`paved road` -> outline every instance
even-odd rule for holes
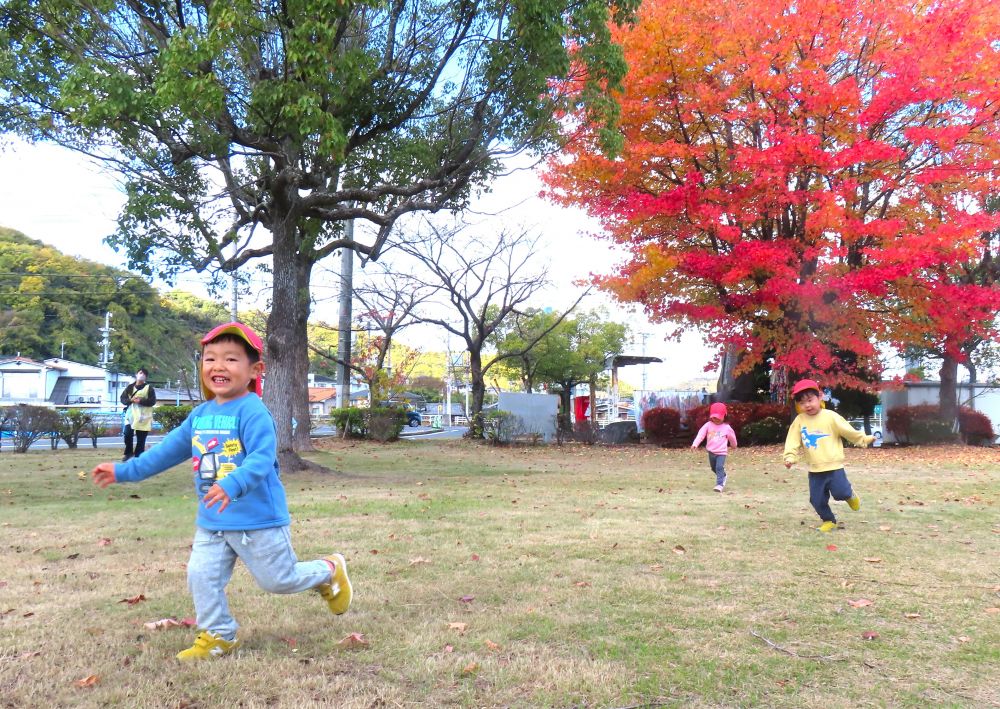
[[[439,430],[422,426],[414,428],[404,428],[403,435],[404,440],[425,440],[432,439],[436,440],[461,438],[468,429],[463,426],[449,427]],[[118,456],[113,451],[107,450],[109,457],[118,457],[124,449],[123,439],[119,436],[98,438],[97,449],[117,449]],[[35,442],[29,450],[36,451],[51,450],[51,445],[47,437]],[[153,434],[147,437],[147,449],[163,439],[163,434]],[[93,450],[91,439],[81,439],[78,445],[79,450]],[[13,448],[9,440],[4,438],[0,452],[12,452]],[[332,431],[318,429],[314,433],[320,436],[331,435]],[[60,439],[57,450],[68,450],[65,442]]]
[[[98,437],[97,442],[97,449],[117,448],[121,454],[124,450],[123,439],[119,436],[114,437]],[[34,451],[51,450],[51,446],[48,436],[32,444],[30,450]],[[91,438],[82,438],[77,445],[79,450],[87,449],[93,450]],[[146,444],[147,448],[163,439],[163,434],[154,434],[147,437]],[[3,452],[11,452],[13,447],[9,439],[4,438],[2,448]],[[58,450],[69,450],[67,445],[64,441],[58,440]]]

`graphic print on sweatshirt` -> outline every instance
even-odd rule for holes
[[[192,467],[197,476],[199,493],[203,495],[217,482],[223,479],[237,468],[244,450],[241,441],[236,435],[240,418],[232,416],[211,415],[196,417],[192,423],[192,428],[195,434],[192,438],[192,449],[199,451],[200,455],[192,457]],[[208,440],[202,441],[207,436]]]
[[[821,432],[810,433],[804,425],[801,428],[801,436],[804,447],[808,449],[817,449],[819,439],[830,436],[830,434]]]

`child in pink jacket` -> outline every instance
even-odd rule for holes
[[[727,477],[725,470],[725,463],[729,446],[737,448],[737,440],[734,431],[729,424],[723,423],[727,413],[727,407],[721,403],[713,403],[710,408],[709,421],[702,426],[692,444],[692,449],[697,449],[702,440],[706,440],[706,448],[708,452],[710,467],[716,477],[715,492],[723,492]]]

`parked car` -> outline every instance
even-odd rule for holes
[[[392,408],[402,408],[406,415],[406,425],[412,427],[416,427],[420,426],[422,422],[422,418],[420,414],[405,403],[398,401],[382,401],[378,404],[383,407]]]
[[[871,420],[870,425],[871,434],[875,439],[871,447],[881,447],[883,440],[881,425]],[[848,419],[848,422],[856,429],[863,432],[864,430],[864,421],[860,418]]]

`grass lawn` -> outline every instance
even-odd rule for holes
[[[185,574],[195,508],[190,469],[184,465],[143,483],[100,490],[79,475],[100,460],[92,449],[0,455],[0,707],[75,706],[217,707],[221,706],[718,707],[1000,706],[1000,452],[958,447],[848,450],[847,472],[863,502],[859,513],[834,503],[844,528],[826,536],[816,531],[804,469],[784,470],[778,448],[739,449],[730,456],[728,489],[716,494],[704,451],[575,446],[495,448],[463,442],[402,442],[386,445],[334,441],[310,457],[338,473],[286,475],[295,547],[301,559],[342,551],[348,560],[356,597],[348,615],[333,617],[316,594],[268,595],[239,566],[229,589],[230,605],[241,624],[241,651],[218,661],[181,665],[173,657],[193,640],[193,628],[148,629],[143,623],[193,615]]]

